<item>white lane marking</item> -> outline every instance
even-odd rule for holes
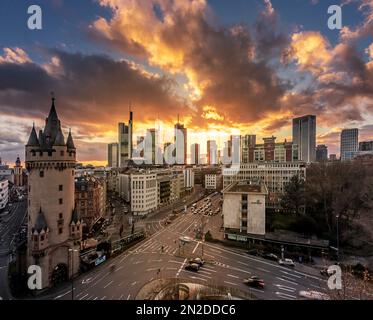
[[[240,277],[233,275],[229,274],[226,276],[238,279]]]
[[[101,300],[105,300],[106,296],[105,296],[100,299]]]
[[[296,285],[298,285],[298,283],[284,279],[276,276],[276,278],[282,281],[290,283]]]
[[[180,261],[170,260],[169,259],[168,263],[173,263],[182,264],[184,263]]]
[[[111,285],[114,281],[113,280],[111,281],[106,285],[105,284],[104,289]]]
[[[289,275],[293,277],[300,278],[298,279],[303,278],[301,276],[291,273],[287,272],[283,270],[281,270],[279,271],[285,274]]]
[[[176,275],[176,277],[178,277],[184,266],[187,261],[187,258],[185,258],[184,262],[183,262],[178,271]]]
[[[238,284],[227,281],[225,281],[223,282],[231,285],[238,286],[236,285]]]
[[[249,291],[250,290],[251,292],[251,290],[255,292],[264,293],[264,291],[259,289],[250,287]]]
[[[161,262],[164,260],[160,259],[155,259],[157,260],[148,260],[148,262]]]
[[[194,254],[196,250],[199,245],[199,243],[198,241],[195,247],[192,252]]]
[[[54,298],[55,300],[60,298],[72,292],[71,291],[71,290],[68,291],[62,294],[57,296]]]
[[[288,289],[294,291],[296,291],[298,289],[291,287],[279,284],[275,284],[275,286]]]
[[[135,261],[133,264],[135,265],[143,263],[145,261]]]
[[[127,299],[128,301],[130,298],[131,294],[128,294]]]
[[[278,286],[277,286],[279,290],[282,290],[288,292],[293,293],[297,290],[291,289],[286,288],[288,287]]]
[[[264,272],[271,273],[269,270],[259,267],[257,267],[257,269],[263,271]]]
[[[120,295],[119,300],[122,300],[123,296],[123,294],[121,294],[121,297]]]
[[[206,282],[209,280],[206,279],[194,276],[192,276],[189,278],[201,280]]]
[[[248,264],[240,261],[236,261],[237,263],[247,266]]]
[[[79,299],[79,300],[83,300],[84,298],[88,296],[88,293],[86,294]]]
[[[210,248],[211,251],[221,254],[219,253],[223,253],[222,252],[216,249],[212,248]]]
[[[97,300],[99,298],[97,297],[96,297],[92,300]]]
[[[216,257],[214,256],[206,253],[203,255],[210,257],[214,259]]]
[[[149,268],[145,270],[148,272],[157,270],[160,268]]]
[[[281,277],[291,281],[295,281],[297,280],[288,276],[282,275]]]
[[[280,292],[276,292],[276,295],[279,295],[277,296],[287,299],[291,298],[289,299],[297,299],[297,297],[293,295],[291,295],[284,293]]]
[[[217,273],[217,271],[215,270],[204,266],[203,268],[206,270],[208,270],[208,271]]]

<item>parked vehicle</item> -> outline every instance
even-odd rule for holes
[[[294,267],[295,265],[292,259],[286,258],[285,259],[281,259],[277,262],[281,265],[284,266]]]
[[[194,263],[199,265],[200,267],[204,265],[205,261],[202,259],[198,257],[194,258],[190,260],[189,259],[189,263]]]

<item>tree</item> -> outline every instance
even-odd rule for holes
[[[304,212],[305,204],[305,184],[304,179],[298,176],[299,175],[294,175],[289,182],[285,186],[284,194],[281,200],[281,206],[284,211],[288,213],[293,213],[299,215]]]

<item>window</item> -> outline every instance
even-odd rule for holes
[[[242,227],[247,227],[247,221],[242,221]]]
[[[44,171],[40,171],[39,174],[40,177],[44,177]]]
[[[73,225],[72,227],[72,232],[76,231],[75,230],[75,227]]]
[[[34,240],[35,242],[38,241],[38,236],[36,235],[34,235]]]
[[[60,197],[59,202],[60,205],[63,204],[63,199],[61,198]]]
[[[30,193],[31,189],[31,185],[28,186],[28,190]]]
[[[63,185],[59,185],[59,191],[63,191]]]
[[[81,226],[77,226],[77,230],[79,231],[80,227]]]
[[[62,219],[63,218],[63,214],[61,213],[59,213],[59,219]]]
[[[64,151],[62,149],[60,152],[61,157],[62,156],[64,156]]]
[[[61,234],[62,234],[63,230],[61,226],[58,230],[58,233]]]
[[[44,241],[44,235],[41,235],[41,241]]]

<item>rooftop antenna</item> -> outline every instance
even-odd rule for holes
[[[55,95],[54,91],[51,91],[50,93],[53,103],[55,100]]]

